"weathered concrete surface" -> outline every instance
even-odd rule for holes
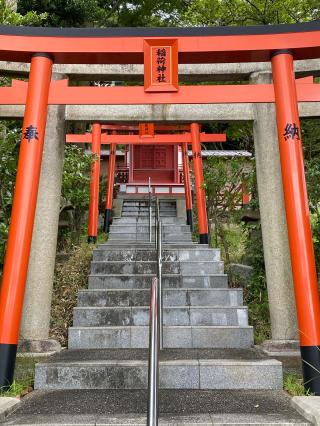
[[[254,105],[250,103],[236,103],[234,104],[183,104],[153,105],[108,105],[107,109],[105,105],[67,105],[65,117],[66,121],[83,121],[87,122],[98,121],[102,123],[119,122],[142,122],[146,121],[183,123],[188,122],[237,121],[254,120]],[[22,118],[24,114],[24,106],[20,105],[0,105],[0,118],[5,119],[13,119]],[[320,116],[320,102],[303,102],[299,103],[299,117],[316,117]]]
[[[283,391],[261,391],[235,390],[231,391],[219,390],[176,390],[164,389],[159,392],[160,425],[199,425],[214,424],[215,426],[224,424],[233,425],[237,424],[270,426],[275,424],[284,425],[306,426],[311,424],[290,406],[290,397]],[[28,398],[24,398],[18,409],[8,420],[7,425],[73,425],[133,425],[138,426],[146,424],[146,414],[148,395],[146,390],[89,390],[49,391],[35,391]]]
[[[246,287],[249,281],[253,274],[254,270],[254,268],[250,266],[242,264],[230,263],[228,273],[232,283],[233,281],[244,288]]]
[[[185,219],[186,221],[186,208],[185,199],[180,199],[182,200],[177,199],[176,201],[176,205],[177,217],[181,217]]]
[[[320,398],[317,396],[296,396],[292,398],[291,403],[292,407],[298,411],[304,417],[315,425],[320,426]]]
[[[160,387],[172,389],[282,389],[282,366],[279,361],[268,358],[254,349],[244,350],[238,349],[229,351],[209,349],[198,350],[190,349],[167,349],[161,352],[159,360],[160,372]],[[47,363],[41,363],[36,365],[35,384],[35,389],[143,389],[147,387],[147,381],[148,349],[124,349],[120,351],[115,349],[103,350],[81,350],[64,352],[50,358]]]
[[[296,314],[288,240],[282,185],[280,162],[274,104],[255,104],[254,109],[255,114],[254,131],[255,155],[261,222],[266,272],[272,335],[272,340],[295,340],[297,336],[297,329]],[[251,76],[252,83],[267,83],[271,81],[271,73],[256,73]]]
[[[55,261],[61,190],[64,149],[64,140],[65,128],[64,124],[65,106],[49,106],[46,131],[40,181],[31,250],[25,296],[22,323],[19,336],[22,341],[22,349],[32,352],[42,351],[46,352],[58,349],[60,345],[56,342],[48,339],[53,281]],[[53,78],[62,79],[61,75],[54,74]]]
[[[121,217],[122,208],[123,204],[123,199],[119,199],[117,198],[113,200],[113,218],[116,218]]]
[[[160,388],[174,389],[282,389],[282,376],[281,363],[275,360],[246,361],[230,360],[223,361],[201,360],[176,360],[160,362]],[[38,364],[36,368],[35,389],[143,389],[147,387],[148,381],[148,374],[147,361],[107,361],[101,362],[97,361],[93,363],[82,363],[50,364],[46,365]]]
[[[16,407],[19,402],[20,404],[20,400],[16,398],[10,397],[0,397],[0,422],[3,422],[6,418]]]
[[[205,81],[234,81],[238,79],[248,79],[251,73],[255,72],[271,70],[271,62],[263,62],[253,63],[197,64],[179,64],[179,77],[180,81],[188,81],[192,82]],[[113,64],[56,64],[53,71],[67,75],[71,78],[79,80],[99,80],[104,79],[110,81],[143,81],[143,65],[139,64],[129,64],[125,65]],[[320,65],[318,59],[295,61],[295,68],[297,76],[310,75],[320,75]],[[29,64],[4,61],[0,61],[0,72],[4,75],[26,75],[29,71]]]

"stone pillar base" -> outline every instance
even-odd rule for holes
[[[30,353],[39,354],[46,353],[57,352],[61,351],[61,346],[59,342],[53,339],[47,339],[35,340],[28,339],[24,340],[19,340],[18,348],[18,352],[23,354],[26,353]]]
[[[272,356],[300,356],[300,345],[298,340],[266,340],[259,346],[267,355]]]

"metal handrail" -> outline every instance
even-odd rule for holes
[[[155,199],[155,226],[155,249],[157,250],[158,245],[158,241],[157,236],[158,238],[157,231],[158,223],[160,219],[160,211],[159,200],[157,196]]]
[[[148,380],[148,402],[147,425],[150,426],[158,426],[158,399],[159,377],[159,335],[158,306],[158,280],[155,276],[152,280],[151,289],[150,312],[150,319],[149,350],[149,357]]]
[[[152,241],[152,207],[151,190],[151,178],[149,177],[148,185],[149,201],[149,243],[153,242]]]
[[[158,290],[158,315],[160,327],[160,351],[163,347],[163,320],[162,291],[162,223],[160,219],[159,218],[157,225],[157,268]]]
[[[156,199],[156,206],[155,210],[156,226],[155,232],[157,264],[157,277],[153,278],[151,286],[149,337],[149,355],[148,378],[148,409],[147,426],[158,426],[158,404],[159,382],[159,352],[163,345],[162,320],[162,238],[162,225],[160,220],[159,205],[158,199]]]

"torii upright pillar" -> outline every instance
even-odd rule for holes
[[[0,299],[0,389],[9,387],[13,380],[15,362],[26,280],[38,191],[47,115],[49,90],[52,72],[53,59],[46,54],[39,53],[32,56],[31,64],[21,142],[13,202],[9,235],[4,266]]]
[[[208,229],[206,208],[205,191],[203,186],[204,182],[203,175],[203,169],[201,149],[200,138],[200,129],[198,123],[191,123],[191,135],[192,143],[193,161],[194,173],[196,194],[197,206],[198,217],[199,239],[200,244],[208,244]]]
[[[114,180],[115,172],[116,150],[116,144],[111,142],[110,146],[109,157],[108,172],[108,176],[106,198],[106,203],[104,223],[104,232],[109,233],[111,222],[112,224],[112,214],[113,196]]]
[[[304,169],[300,122],[299,118],[293,60],[292,54],[288,51],[279,51],[272,56],[272,67],[275,96],[279,145],[282,177],[292,269],[296,302],[304,383],[304,387],[316,395],[320,395],[320,304],[313,246]]]
[[[93,161],[91,169],[90,192],[89,208],[88,227],[88,243],[95,243],[97,239],[98,228],[99,206],[99,194],[100,166],[101,144],[101,125],[95,122],[92,127],[92,137],[91,152],[95,157]]]
[[[190,175],[189,159],[188,154],[188,147],[187,143],[185,143],[181,145],[182,149],[183,169],[184,180],[185,196],[186,207],[187,223],[190,226],[191,232],[193,229],[192,204],[191,184]]]

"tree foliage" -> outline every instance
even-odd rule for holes
[[[43,22],[45,22],[47,18],[47,14],[42,12],[37,13],[35,10],[30,10],[23,14],[18,13],[14,11],[13,7],[10,7],[10,3],[5,0],[0,0],[0,23],[3,25],[15,25],[20,26],[18,25],[33,26],[41,26]]]
[[[252,181],[252,169],[247,159],[239,157],[231,158],[227,160],[216,157],[208,157],[204,169],[204,177],[207,200],[207,210],[208,216],[214,224],[214,245],[217,247],[221,245],[223,246],[227,264],[230,262],[229,248],[225,233],[225,224],[234,221],[235,217],[239,215],[239,210],[242,206],[242,195],[244,186],[248,191]]]
[[[9,224],[11,212],[12,201],[14,189],[17,163],[18,143],[20,139],[20,129],[4,127],[0,124],[0,203],[0,272],[2,269],[4,255],[8,233]]]
[[[65,155],[62,186],[62,197],[65,204],[70,204],[73,209],[73,219],[72,230],[75,239],[79,242],[81,229],[85,215],[88,209],[89,201],[90,172],[92,161],[92,155],[86,154],[84,150],[76,146],[66,146],[65,151]]]
[[[200,25],[207,26],[234,26],[261,25],[304,22],[319,19],[320,15],[319,3],[318,0],[300,0],[296,1],[292,0],[192,0],[186,10],[182,15],[182,22],[186,25],[196,26]]]
[[[60,0],[20,0],[18,6],[18,10],[21,14],[25,14],[31,11],[47,14],[47,18],[41,25],[50,26],[96,27],[137,26],[160,26],[177,24],[182,11],[185,10],[186,4],[185,0],[133,0],[129,2],[121,0],[68,0],[64,1]]]

